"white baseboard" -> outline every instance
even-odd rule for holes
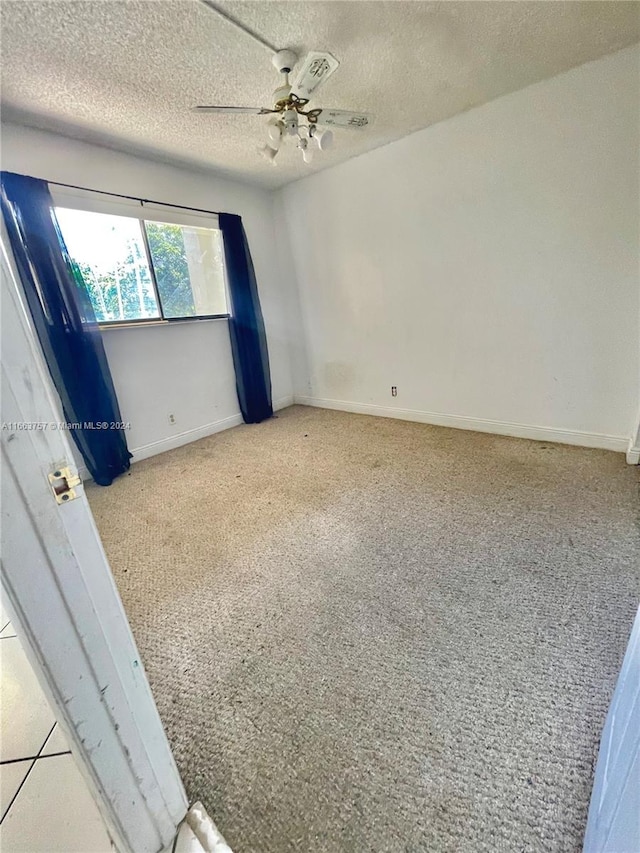
[[[238,412],[232,416],[188,430],[130,450],[132,454],[132,464],[214,434],[239,425],[243,423],[242,414]],[[294,397],[290,395],[273,401],[273,410],[277,411],[293,405]],[[78,468],[80,477],[84,482],[92,479],[87,467],[83,465]]]
[[[136,448],[129,448],[133,456],[131,461],[134,463],[198,440],[219,432],[239,425],[243,423],[242,415],[238,413],[229,417],[188,430]]]
[[[231,416],[163,439],[131,450],[133,463],[184,445],[219,432],[243,424],[242,414],[239,412]],[[293,404],[293,395],[273,400],[273,407],[274,411],[285,408]]]
[[[273,402],[273,406],[274,412],[288,407],[294,404],[294,399],[293,395],[289,395],[281,398]]]
[[[410,421],[454,428],[578,446],[611,450],[625,453],[628,448],[628,438],[603,434],[564,429],[558,429],[455,415],[328,399],[294,395],[294,402],[298,404]]]
[[[640,446],[635,446],[632,439],[629,443],[626,453],[626,460],[628,464],[632,465],[636,465],[640,464]]]
[[[640,464],[640,411],[634,423],[627,451],[626,456],[627,464],[636,465]]]

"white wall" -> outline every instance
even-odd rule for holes
[[[272,211],[272,198],[269,192],[207,173],[184,170],[52,134],[13,125],[2,126],[2,169],[94,189],[137,196],[164,202],[240,214],[246,230],[256,270],[268,341],[274,404],[291,403],[292,387],[287,334],[290,295],[279,272],[273,248],[275,240]],[[213,320],[137,328],[105,330],[103,338],[124,421],[132,422],[126,438],[135,460],[241,422],[226,320]],[[169,424],[169,413],[175,414],[176,424]]]
[[[639,130],[639,52],[631,48],[508,96],[284,188],[275,204],[282,227],[286,227],[299,289],[303,334],[294,339],[294,389],[304,402],[625,450],[639,403],[638,154]],[[390,396],[391,385],[399,387],[397,399]]]
[[[235,385],[235,378],[226,319],[146,327],[138,329],[124,328],[104,331],[103,338],[118,397],[123,419],[132,423],[127,433],[128,443],[135,457],[143,458],[177,445],[176,435],[180,443],[201,438],[216,430],[241,423]],[[169,414],[175,414],[176,425],[169,424]]]

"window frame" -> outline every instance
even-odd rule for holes
[[[54,209],[63,208],[78,210],[90,213],[104,213],[138,220],[153,290],[160,316],[151,318],[104,320],[97,321],[101,330],[106,329],[166,325],[177,323],[230,319],[230,312],[215,314],[174,317],[165,317],[163,305],[161,300],[146,229],[145,221],[219,230],[218,215],[194,210],[186,210],[169,205],[159,204],[118,197],[111,198],[92,191],[66,188],[62,189],[54,186],[50,188]],[[229,293],[224,254],[222,262],[226,306],[229,307]]]

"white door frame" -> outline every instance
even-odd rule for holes
[[[626,455],[626,459],[628,464],[636,465],[640,463],[640,411],[639,411],[633,428]]]
[[[640,850],[640,611],[639,607],[601,737],[584,843],[584,853],[629,853]]]
[[[75,499],[58,505],[47,476],[61,466],[76,470],[67,433],[50,427],[25,429],[18,424],[56,424],[64,419],[22,298],[14,263],[3,231],[1,264],[2,354],[2,427],[0,438],[2,453],[2,584],[7,607],[56,716],[68,736],[73,754],[93,793],[119,853],[158,853],[170,846],[187,811],[187,799],[83,489],[77,485]]]

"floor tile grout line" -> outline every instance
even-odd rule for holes
[[[0,819],[0,824],[1,826],[7,816],[18,796],[36,762],[36,758],[32,759],[22,759],[25,760],[31,760],[31,764],[26,773],[8,806],[2,815]]]
[[[32,760],[36,760],[38,757],[38,755],[30,755],[19,758],[5,760],[0,763],[0,767],[6,766],[6,765],[18,763],[22,761]]]
[[[46,759],[53,757],[58,757],[64,755],[72,755],[71,750],[64,750],[66,751],[55,752],[37,756],[35,760],[38,761]]]
[[[36,764],[37,758],[39,758],[41,753],[54,730],[57,723],[54,722],[37,755],[33,760],[17,790],[10,802],[9,805],[0,819],[0,826],[9,813],[20,792],[25,784],[33,768]]]
[[[57,719],[53,725],[41,746],[37,754],[36,758],[40,757],[42,752],[51,736],[57,724]]]
[[[11,759],[0,762],[0,768],[4,766],[31,760],[33,761],[45,758],[68,754],[71,754],[71,750],[64,750],[53,753],[42,754],[26,756],[21,758]]]

